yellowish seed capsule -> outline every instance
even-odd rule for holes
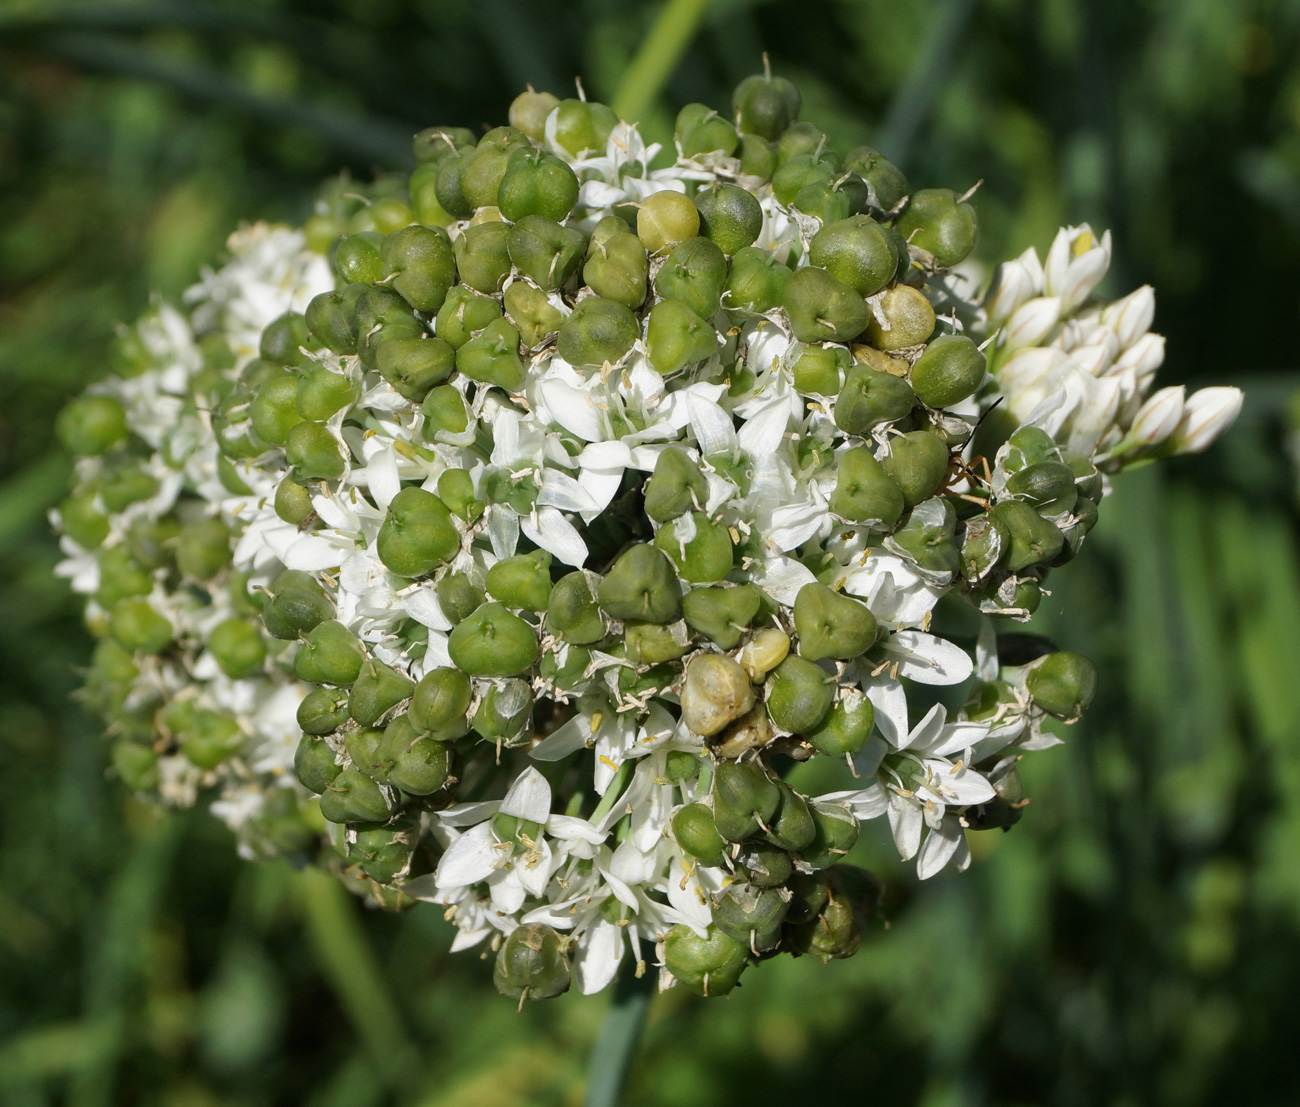
[[[739,662],[755,684],[761,682],[764,676],[782,662],[789,652],[790,638],[777,627],[760,629],[741,650]]]

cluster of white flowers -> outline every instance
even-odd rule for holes
[[[609,304],[579,273],[543,288],[514,238],[496,286],[465,285],[506,205],[423,229],[411,262],[392,260],[414,214],[359,212],[349,243],[384,260],[382,272],[340,280],[297,232],[257,225],[230,238],[230,260],[189,292],[189,317],[160,304],[134,330],[135,372],[105,381],[69,410],[67,439],[86,446],[76,492],[58,513],[70,576],[102,641],[87,687],[117,736],[115,763],[132,788],[186,804],[204,787],[250,853],[303,848],[308,833],[322,839],[321,857],[389,903],[431,900],[460,928],[454,949],[493,943],[502,990],[540,998],[576,982],[584,994],[604,989],[629,955],[640,973],[656,945],[664,981],[718,995],[753,961],[783,949],[827,959],[852,954],[875,905],[872,879],[842,863],[864,821],[886,814],[899,852],[924,877],[969,864],[968,830],[1011,825],[1020,813],[1016,759],[1059,741],[1042,727],[1049,715],[1072,722],[1091,698],[1095,675],[1082,657],[1044,650],[999,659],[996,619],[1029,617],[1047,569],[1068,559],[1093,523],[1110,473],[1141,457],[1202,449],[1235,415],[1236,390],[1147,392],[1163,354],[1149,288],[1108,305],[1091,298],[1111,251],[1085,227],[1062,230],[1043,265],[1032,250],[1002,267],[983,306],[955,301],[943,279],[953,238],[974,240],[974,212],[944,189],[889,199],[898,172],[871,150],[823,173],[824,139],[811,142],[781,89],[786,165],[771,179],[784,136],[745,133],[699,151],[698,128],[718,128],[717,116],[689,115],[674,165],[660,170],[633,126],[613,122],[596,153],[564,140],[564,127],[599,125],[598,104],[549,105],[517,165],[575,185],[560,231],[579,230],[589,260],[618,232],[635,241],[645,305],[593,321],[584,309]],[[496,154],[491,133],[475,171],[450,137],[436,176],[438,203],[450,207]],[[779,771],[819,754],[843,760],[846,789],[805,797]],[[751,196],[761,217],[737,247],[728,211],[692,202],[720,185]],[[711,280],[709,234],[727,246],[710,312],[654,312]],[[977,642],[946,639],[936,605],[950,593],[981,611]],[[399,283],[413,266],[428,281],[454,247],[463,282],[426,302]],[[829,274],[862,240],[888,268],[868,290]],[[772,299],[743,295],[736,276],[745,249],[780,276]],[[1001,405],[1011,422],[982,471],[971,439],[980,418]],[[661,193],[677,193],[696,224],[673,237],[671,204],[619,223]],[[456,361],[417,388],[404,366],[423,366],[438,341]],[[950,712],[928,692],[975,679],[966,707]],[[528,340],[513,287],[550,326]],[[835,219],[845,181],[860,187],[862,213]],[[625,317],[635,329],[610,356],[599,352]],[[143,474],[129,503],[114,492],[126,472]],[[967,331],[989,335],[991,376]]]

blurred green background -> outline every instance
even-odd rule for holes
[[[1169,353],[1161,383],[1239,383],[1249,392],[1238,428],[1210,454],[1123,477],[1083,555],[1059,577],[1035,624],[1102,664],[1104,692],[1064,745],[1023,764],[1031,805],[1013,833],[980,836],[973,870],[922,884],[894,861],[883,825],[869,829],[862,859],[887,875],[891,924],[848,963],[770,962],[729,999],[705,1003],[674,993],[656,1002],[629,1088],[629,1104],[1182,1105],[1286,1100],[1292,1094],[1300,967],[1300,570],[1292,467],[1284,448],[1300,295],[1300,6],[1297,0],[752,0],[253,0],[72,4],[11,0],[0,6],[0,924],[0,1104],[485,1105],[581,1103],[586,1060],[608,1000],[570,996],[522,1012],[492,992],[488,962],[445,952],[450,930],[431,906],[397,917],[364,910],[333,883],[282,864],[244,865],[223,828],[198,812],[160,821],[106,776],[106,746],[71,696],[90,649],[44,518],[69,476],[50,429],[60,404],[103,372],[114,323],[137,316],[152,290],[176,299],[240,219],[301,219],[322,176],[406,167],[410,134],[426,124],[496,124],[525,82],[565,95],[579,74],[589,94],[636,111],[653,137],[667,138],[676,108],[696,99],[721,107],[766,49],[840,147],[871,140],[922,185],[966,188],[977,180],[984,260],[1047,244],[1058,223],[1086,220],[1117,233],[1108,295],[1153,282]]]

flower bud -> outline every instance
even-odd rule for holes
[[[1007,319],[1023,304],[1042,291],[1043,274],[1041,265],[1034,250],[1031,246],[1019,258],[1003,263],[998,269],[985,302],[985,307],[990,323],[997,324]]]
[[[1200,389],[1192,394],[1186,401],[1182,418],[1168,441],[1176,454],[1198,453],[1204,450],[1235,420],[1241,409],[1244,396],[1239,388],[1219,386]]]
[[[1049,714],[1069,722],[1076,721],[1095,697],[1098,675],[1096,667],[1088,658],[1065,650],[1046,655],[1035,663],[1026,675],[1026,688],[1034,704]]]
[[[824,225],[811,240],[809,254],[811,264],[822,268],[864,297],[873,295],[883,289],[893,280],[899,262],[892,241],[881,226],[868,216],[858,215]]]
[[[328,820],[336,823],[359,822],[384,822],[391,816],[394,808],[379,784],[353,766],[341,771],[322,793],[320,799],[321,814]]]
[[[733,547],[728,528],[720,522],[711,521],[701,512],[684,514],[660,527],[654,539],[654,545],[668,555],[682,579],[695,583],[708,583],[724,579],[733,566]]]
[[[789,318],[792,333],[800,342],[850,341],[865,329],[873,316],[861,295],[823,269],[810,266],[796,270],[786,281],[782,304]]]
[[[709,926],[706,937],[700,937],[686,924],[676,924],[669,932],[664,942],[664,964],[673,977],[689,990],[707,997],[727,994],[735,987],[741,974],[748,965],[748,950],[746,946],[724,933],[716,926]]]
[[[547,122],[548,134],[550,130],[550,120],[554,119],[554,142],[576,159],[584,154],[600,154],[605,151],[608,140],[619,121],[612,109],[603,103],[574,99],[567,99],[560,102]]]
[[[88,394],[75,399],[63,408],[56,419],[56,434],[66,450],[78,456],[101,456],[126,439],[128,434],[125,409],[118,399],[108,395]]]
[[[1127,439],[1135,445],[1151,447],[1160,445],[1176,430],[1182,418],[1185,404],[1185,385],[1164,387],[1151,395],[1137,412],[1129,429]]]
[[[485,603],[452,630],[448,643],[449,654],[454,664],[469,675],[480,677],[503,677],[514,676],[527,672],[537,659],[538,645],[535,628],[497,603]]]
[[[350,717],[348,709],[348,692],[322,688],[310,691],[299,704],[297,711],[297,721],[300,728],[308,735],[319,736],[333,733],[346,723]]]
[[[715,243],[726,255],[731,256],[754,242],[762,231],[763,213],[758,201],[750,190],[735,185],[716,182],[697,194],[694,201],[700,216],[700,235]]]
[[[718,831],[727,841],[738,842],[754,835],[760,830],[760,825],[773,816],[780,802],[780,791],[759,762],[724,760],[714,765],[713,791],[714,820]]]
[[[429,795],[442,789],[448,782],[452,765],[452,754],[449,744],[432,736],[420,734],[414,727],[410,714],[396,717],[385,729],[376,754],[376,761],[384,766],[386,782],[410,795]]]
[[[857,841],[859,834],[858,820],[846,808],[833,804],[813,804],[809,805],[814,828],[813,836],[800,851],[802,859],[815,869],[826,869],[841,862]]]
[[[700,802],[681,807],[672,817],[671,822],[673,836],[683,851],[706,865],[719,866],[723,864],[726,844],[716,829],[712,813],[707,806]]]
[[[759,591],[753,584],[744,584],[731,587],[704,587],[692,589],[682,597],[682,610],[685,621],[694,630],[706,636],[723,649],[732,649],[739,644],[741,635],[758,613],[761,603]]]
[[[376,550],[380,559],[387,568],[398,575],[414,577],[427,575],[440,565],[450,560],[460,550],[460,535],[453,522],[450,511],[435,495],[421,488],[409,486],[396,493],[389,505],[388,514],[380,528],[376,543]]]
[[[1155,304],[1155,294],[1151,286],[1143,286],[1128,295],[1106,306],[1101,313],[1101,321],[1114,331],[1121,350],[1127,350],[1148,333],[1154,318]]]
[[[777,889],[733,883],[715,901],[713,912],[714,924],[720,931],[751,950],[755,954],[774,948],[779,944],[787,906],[786,901]]]
[[[680,191],[662,190],[651,194],[643,200],[638,210],[636,234],[652,257],[668,254],[677,244],[698,236],[700,226],[700,214],[694,203]]]
[[[311,791],[320,794],[325,792],[343,770],[337,762],[334,751],[329,744],[320,737],[304,734],[297,747],[294,758],[294,772],[300,783]]]
[[[736,253],[732,259],[725,294],[726,307],[758,314],[769,312],[781,304],[792,271],[768,251],[755,247],[745,247]]]
[[[1055,238],[1044,263],[1044,287],[1049,296],[1061,298],[1062,314],[1067,316],[1086,300],[1092,290],[1106,274],[1110,262],[1111,244],[1109,231],[1098,242],[1088,224],[1079,227],[1062,228]]]
[[[948,408],[971,396],[984,380],[986,373],[986,359],[971,339],[963,335],[946,335],[933,339],[911,369],[911,383],[918,399],[932,408]]]
[[[843,694],[820,724],[804,732],[805,739],[819,752],[833,756],[855,755],[862,750],[871,733],[874,723],[874,708],[866,696],[856,689],[850,689]]]
[[[617,363],[626,355],[640,336],[640,327],[633,312],[623,304],[597,297],[590,297],[581,301],[564,321],[558,332],[557,351],[564,360],[577,367],[599,368],[606,363]]]
[[[448,343],[454,349],[458,349],[492,322],[502,317],[502,310],[496,300],[476,292],[464,285],[457,285],[450,290],[437,314],[435,328],[437,336]]]
[[[364,727],[373,726],[378,720],[399,703],[411,696],[414,686],[413,682],[390,667],[372,659],[367,659],[362,665],[349,695],[349,711],[352,718]]]
[[[817,727],[825,718],[830,709],[834,696],[834,682],[827,672],[802,656],[793,655],[785,658],[773,671],[767,683],[766,705],[769,716],[777,726],[793,733],[803,733]]]
[[[912,507],[934,495],[942,485],[947,474],[949,451],[947,444],[939,437],[926,430],[918,430],[888,438],[888,452],[880,461],[882,468],[899,486],[906,506]]]
[[[1001,340],[1002,349],[1007,353],[1025,347],[1038,345],[1059,322],[1061,311],[1061,299],[1054,297],[1038,297],[1029,300],[1018,307],[1009,317],[1002,331]]]
[[[602,609],[613,618],[658,623],[672,622],[681,616],[680,587],[669,559],[653,546],[642,543],[631,546],[616,561],[598,587],[598,600]]]
[[[936,267],[942,269],[950,268],[965,259],[973,249],[978,239],[978,224],[973,204],[960,200],[951,189],[925,189],[913,193],[897,224],[899,232],[912,244],[926,251],[933,257]]]
[[[808,583],[799,590],[793,609],[795,625],[799,638],[799,655],[809,661],[832,658],[848,660],[858,657],[873,645],[877,634],[876,620],[866,606],[819,583]]]
[[[707,653],[695,656],[686,667],[684,683],[680,696],[682,719],[693,733],[705,738],[718,733],[730,723],[752,709],[755,699],[752,685],[746,673],[734,659],[720,654]]]
[[[647,319],[646,352],[652,366],[663,376],[670,376],[686,366],[705,360],[717,351],[718,345],[717,334],[712,327],[683,302],[675,299],[664,299],[655,304]]]
[[[551,927],[541,924],[526,924],[509,933],[497,954],[493,976],[494,983],[499,992],[512,998],[544,999],[560,995],[569,989],[571,978],[565,940]]]

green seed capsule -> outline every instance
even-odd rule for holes
[[[789,883],[791,898],[787,909],[786,922],[787,926],[796,926],[810,922],[818,918],[824,911],[830,900],[830,891],[827,880],[820,874],[799,872],[794,874]]]
[[[584,684],[586,671],[591,662],[591,654],[589,650],[577,647],[563,646],[558,649],[543,652],[539,666],[539,672],[543,680],[549,682],[560,691],[570,691],[578,689],[580,685]]]
[[[769,843],[781,850],[797,852],[811,845],[816,837],[816,827],[809,803],[797,792],[785,783],[780,783],[781,801],[774,816],[769,822],[765,835]]]
[[[495,300],[461,285],[451,289],[437,315],[435,327],[437,335],[451,345],[454,349],[458,349],[493,321],[502,317],[502,309]]]
[[[902,491],[906,506],[911,507],[933,496],[944,482],[949,462],[949,448],[943,440],[926,430],[918,430],[888,438],[888,454],[880,460],[885,472],[896,481]]]
[[[742,176],[757,178],[761,181],[767,181],[771,179],[777,167],[777,159],[775,146],[765,138],[751,134],[741,134],[739,154],[740,162],[740,171]]]
[[[308,345],[309,332],[305,317],[299,313],[290,311],[279,316],[264,328],[259,343],[259,356],[265,360],[284,366],[295,366],[301,364],[305,358],[301,347]]]
[[[450,215],[458,219],[466,219],[474,214],[474,206],[466,197],[463,189],[462,180],[466,165],[473,152],[472,148],[463,152],[446,157],[439,162],[434,187],[437,204]]]
[[[395,338],[384,341],[377,347],[376,367],[383,378],[404,398],[417,403],[422,401],[432,387],[446,380],[456,367],[456,351],[441,338],[422,337]]]
[[[146,595],[152,590],[152,578],[132,558],[128,550],[121,546],[117,546],[102,550],[99,556],[100,580],[95,600],[103,607],[112,608],[123,598]]]
[[[874,190],[876,208],[883,213],[893,212],[908,193],[909,187],[906,177],[898,168],[869,146],[859,146],[850,151],[845,160],[845,169],[858,173]]]
[[[300,728],[308,735],[324,735],[333,733],[346,723],[350,717],[347,702],[347,693],[338,689],[313,689],[304,697],[297,710],[297,721]]]
[[[859,836],[859,825],[855,817],[844,808],[831,804],[810,804],[809,808],[814,822],[815,833],[811,841],[800,851],[803,860],[816,869],[825,869],[842,861],[855,844]]]
[[[840,392],[842,373],[852,364],[851,355],[844,347],[836,345],[809,345],[797,344],[787,356],[789,365],[796,390],[807,395],[834,396]]]
[[[126,787],[134,792],[152,792],[158,787],[159,777],[157,766],[157,754],[149,748],[124,739],[114,744],[112,754],[113,768]]]
[[[208,647],[221,670],[232,679],[243,679],[261,671],[266,657],[266,649],[258,627],[242,619],[232,618],[224,620],[212,629],[208,642]]]
[[[380,249],[383,239],[382,235],[372,230],[346,236],[337,243],[334,252],[334,266],[344,282],[369,284],[380,279],[383,274],[383,265]]]
[[[461,193],[466,201],[473,209],[496,205],[498,195],[512,155],[515,151],[532,149],[526,136],[509,126],[495,128],[484,135],[475,148],[464,157],[459,180]]]
[[[509,124],[535,141],[543,142],[546,119],[559,104],[559,99],[549,92],[538,92],[530,88],[516,97],[512,102],[508,111]]]
[[[510,227],[499,221],[491,221],[468,227],[457,239],[454,245],[455,263],[462,282],[469,287],[486,294],[496,293],[500,290],[511,270],[512,264],[509,251]]]
[[[763,226],[763,212],[755,196],[748,190],[735,185],[716,183],[697,194],[694,201],[700,217],[700,235],[711,241],[729,256],[750,245],[758,238]]]
[[[829,503],[830,511],[848,521],[874,524],[888,529],[895,524],[904,510],[903,491],[866,447],[854,447],[844,453],[838,462],[836,486]]]
[[[382,235],[388,235],[413,223],[413,214],[409,205],[403,199],[393,196],[375,199],[362,214],[372,228]]]
[[[757,615],[761,605],[761,597],[758,588],[750,583],[733,587],[714,587],[692,588],[682,599],[683,617],[690,627],[709,638],[723,649],[734,649],[739,643],[742,634]]]
[[[1014,573],[1038,564],[1051,561],[1059,555],[1064,545],[1064,537],[1058,528],[1046,520],[1029,504],[1018,500],[1006,500],[995,505],[989,514],[1006,529],[1008,539],[1002,565]]]
[[[880,371],[866,364],[855,364],[846,371],[844,385],[835,404],[834,415],[837,426],[848,434],[865,435],[878,426],[905,418],[915,405],[915,395],[910,385],[904,380],[887,372]]]
[[[428,671],[415,688],[410,709],[411,722],[418,732],[429,735],[440,741],[451,741],[464,735],[468,731],[467,714],[472,696],[472,687],[469,676],[455,668],[440,667]]]
[[[95,506],[95,496],[92,490],[71,495],[60,503],[58,507],[61,530],[84,549],[94,549],[101,545],[108,534],[110,525],[108,517]]]
[[[315,511],[310,492],[305,488],[285,476],[277,487],[274,502],[274,508],[277,515],[281,520],[295,526],[301,525],[312,517]]]
[[[346,466],[338,441],[322,423],[304,421],[296,424],[288,433],[285,443],[285,457],[293,471],[293,479],[298,481],[313,480],[332,480],[341,476]]]
[[[648,317],[646,341],[647,356],[653,366],[661,375],[668,376],[687,366],[706,359],[716,352],[718,344],[717,332],[685,304],[675,299],[664,299],[655,304]]]
[[[762,840],[750,840],[736,859],[737,864],[736,875],[758,889],[779,888],[790,880],[794,872],[791,854]]]
[[[974,207],[967,201],[960,201],[951,189],[926,189],[913,193],[907,206],[897,223],[898,231],[914,245],[930,252],[938,268],[950,268],[966,258],[974,248],[978,239],[978,224]]]
[[[604,622],[592,593],[587,576],[581,571],[576,571],[561,578],[551,590],[547,610],[546,622],[548,631],[566,642],[582,645],[593,644],[605,636]]]
[[[767,703],[768,714],[776,725],[793,733],[803,733],[816,728],[825,718],[831,707],[834,696],[834,682],[826,672],[805,657],[790,654],[773,671],[768,680]]]
[[[648,262],[646,248],[637,236],[629,232],[625,223],[616,216],[608,216],[601,220],[593,232],[588,248],[582,276],[584,282],[600,297],[620,304],[632,310],[640,308],[647,294]]]
[[[159,490],[159,483],[157,479],[145,471],[137,464],[129,464],[106,473],[100,487],[100,498],[109,512],[115,514],[125,511],[130,505],[152,497]]]
[[[833,158],[806,153],[782,159],[778,148],[777,158],[778,167],[772,178],[772,188],[777,200],[786,207],[793,206],[798,196],[804,189],[817,185],[828,185],[840,175],[839,165]]]
[[[723,864],[726,843],[718,833],[710,810],[703,803],[694,803],[681,808],[672,817],[672,833],[678,844],[687,854],[710,866],[718,866]]]
[[[1062,462],[1052,461],[1042,461],[1028,466],[1011,475],[1007,480],[1006,488],[1008,493],[1033,505],[1043,514],[1055,514],[1072,509],[1077,499],[1077,492],[1073,470]]]
[[[1052,716],[1071,722],[1077,720],[1094,699],[1098,681],[1098,671],[1093,662],[1079,654],[1067,651],[1059,651],[1047,655],[1033,665],[1026,678],[1026,687],[1034,704]]]
[[[412,146],[414,159],[422,165],[431,163],[436,164],[461,151],[472,149],[476,142],[475,133],[465,128],[440,126],[423,129],[414,136]]]
[[[513,679],[500,684],[491,685],[484,694],[473,718],[473,729],[487,741],[511,741],[520,735],[531,713],[533,702],[532,688],[527,680]]]
[[[275,377],[262,381],[255,392],[249,408],[250,422],[255,433],[270,445],[285,445],[289,431],[303,420],[297,409],[298,380],[295,376],[283,372]]]
[[[426,313],[436,312],[442,305],[449,290],[456,281],[456,271],[452,248],[446,232],[419,225],[405,227],[384,239],[381,252],[383,268],[382,277],[389,278],[388,283],[415,310]]]
[[[535,628],[497,603],[485,603],[453,629],[449,638],[449,653],[454,664],[469,675],[481,677],[501,677],[516,676],[528,671],[536,660],[538,645]]]
[[[195,713],[190,724],[180,735],[180,746],[182,754],[195,766],[204,770],[211,770],[239,751],[245,738],[234,718],[214,711],[200,710]]]
[[[891,536],[890,543],[915,561],[921,569],[933,572],[954,573],[960,569],[961,559],[955,541],[956,512],[947,498],[933,498],[917,505],[904,524]]]
[[[765,250],[755,247],[744,247],[733,256],[725,292],[725,302],[727,307],[758,314],[773,310],[783,302],[786,286],[791,276],[790,269]]]
[[[651,194],[642,201],[637,218],[637,235],[649,253],[655,256],[665,255],[678,244],[699,235],[700,215],[694,203],[682,193],[670,190],[664,190]]]
[[[794,157],[817,154],[820,150],[838,166],[839,162],[838,155],[828,148],[827,136],[821,128],[810,122],[802,121],[791,123],[776,139],[778,162],[783,163]]]
[[[722,293],[726,287],[728,272],[726,259],[721,249],[707,238],[695,237],[681,242],[672,249],[655,278],[654,285],[656,292],[663,297],[680,301],[703,319],[709,319],[717,312]]]
[[[664,944],[665,966],[677,981],[688,990],[707,997],[727,994],[735,987],[741,974],[748,965],[748,948],[714,926],[710,926],[706,937],[701,937],[685,924],[677,924],[669,931]]]
[[[394,808],[377,783],[352,766],[341,771],[320,796],[320,813],[329,821],[338,823],[357,822],[383,822],[390,817]]]
[[[442,161],[430,161],[418,166],[410,176],[408,186],[413,214],[416,222],[426,227],[448,227],[456,218],[446,211],[437,199],[437,178]]]
[[[321,423],[356,400],[356,390],[348,377],[323,365],[317,365],[305,371],[298,377],[295,399],[297,411],[301,418]],[[380,359],[382,372],[382,351]]]
[[[514,998],[546,999],[568,991],[571,980],[571,972],[566,951],[566,942],[553,928],[542,924],[524,924],[510,933],[498,952],[493,973],[494,984],[501,994]]]
[[[355,635],[336,620],[328,620],[319,624],[308,633],[294,658],[294,669],[299,678],[310,683],[346,686],[356,680],[366,655]]]
[[[186,524],[181,528],[176,547],[176,557],[177,565],[183,575],[198,580],[211,580],[229,564],[232,556],[231,531],[220,518],[205,518]]]
[[[615,364],[623,358],[640,336],[640,329],[635,315],[625,305],[597,297],[591,297],[581,301],[560,327],[557,342],[557,350],[561,358],[579,368],[599,368],[606,363]]]
[[[645,512],[653,521],[664,523],[692,509],[699,510],[708,500],[708,484],[699,467],[684,450],[671,445],[660,453],[654,470],[645,487]]]
[[[693,753],[683,750],[669,750],[666,756],[666,775],[669,780],[675,783],[689,782],[698,778],[700,769],[700,761]]]
[[[966,521],[965,532],[960,553],[960,573],[968,582],[975,583],[983,579],[1000,560],[1009,540],[1009,533],[1003,523],[988,515],[982,515]]]
[[[505,219],[516,222],[532,215],[555,221],[563,220],[567,217],[578,197],[579,183],[572,169],[559,158],[534,148],[519,148],[512,152],[498,190],[496,205]]]
[[[488,469],[483,479],[483,488],[486,501],[490,503],[504,503],[521,515],[528,514],[532,509],[540,492],[532,475],[526,472],[516,475],[505,467]]]
[[[484,594],[474,585],[466,574],[461,572],[453,572],[447,574],[440,579],[436,587],[438,601],[444,615],[454,624],[468,617],[484,601]]]
[[[349,284],[343,288],[319,294],[309,302],[305,317],[311,336],[335,354],[350,355],[357,352],[358,329],[356,318],[357,303],[361,295],[369,289],[365,284]]]
[[[489,323],[480,333],[460,347],[455,356],[456,369],[470,379],[497,386],[512,392],[521,391],[526,377],[526,371],[519,353],[520,333],[504,318]]]
[[[721,523],[709,520],[702,512],[693,512],[661,526],[655,537],[655,545],[669,556],[681,577],[692,583],[706,583],[722,580],[731,570],[733,563],[733,546],[727,527]]]
[[[791,206],[802,213],[818,218],[824,225],[843,221],[854,215],[863,215],[869,208],[870,193],[863,181],[854,175],[841,175],[830,181],[816,181],[800,188],[794,197]]]
[[[509,607],[541,612],[547,609],[552,589],[550,574],[551,554],[540,549],[531,553],[512,556],[499,561],[488,570],[486,577],[486,588],[489,595]]]
[[[866,328],[872,313],[860,295],[824,270],[810,266],[795,271],[786,283],[782,304],[789,316],[792,333],[800,342],[850,341]]]
[[[364,727],[371,727],[385,714],[403,700],[411,696],[414,688],[413,682],[390,667],[372,659],[366,659],[362,664],[349,696],[349,711],[353,719]]]
[[[417,733],[406,714],[395,719],[386,727],[379,749],[379,756],[387,766],[387,782],[411,795],[431,795],[448,785],[453,764],[452,750],[448,744]]]
[[[337,762],[334,750],[323,739],[307,733],[303,735],[295,751],[294,764],[295,775],[302,785],[317,794],[324,793],[334,782],[343,770]]]
[[[762,888],[737,883],[729,886],[716,900],[713,911],[714,924],[724,933],[752,951],[760,952],[775,948],[779,943],[787,905],[785,899],[776,888]]]
[[[877,634],[876,620],[866,606],[819,583],[810,583],[803,586],[797,595],[793,611],[799,642],[800,656],[810,662],[826,658],[850,660],[859,656],[874,644]],[[802,730],[809,729],[807,725],[797,728],[786,728]],[[825,674],[817,670],[824,679]]]
[[[108,621],[109,633],[127,651],[151,654],[159,652],[171,642],[173,631],[170,621],[154,610],[146,599],[125,599],[118,602],[113,609]]]
[[[453,514],[468,521],[473,521],[481,515],[485,504],[475,498],[473,479],[468,471],[460,469],[447,469],[439,477],[437,487],[437,496]]]
[[[682,108],[676,117],[675,134],[676,141],[683,157],[694,158],[706,154],[732,155],[740,141],[734,126],[705,104],[691,103]]]
[[[776,141],[798,117],[801,104],[801,96],[797,88],[787,79],[766,73],[744,78],[733,92],[733,108],[738,129],[742,132],[757,135],[770,141]]]
[[[270,584],[271,602],[263,606],[263,619],[269,633],[274,637],[284,639],[295,639],[307,633],[324,620],[332,618],[335,613],[334,605],[318,582],[309,573],[293,570],[283,570]]]
[[[931,341],[911,370],[911,384],[918,398],[933,409],[950,407],[972,395],[983,381],[986,374],[985,357],[969,337],[956,335],[944,335]]]
[[[550,291],[558,290],[581,266],[587,247],[586,237],[577,228],[564,226],[554,220],[541,215],[525,215],[509,229],[507,237],[509,256],[517,270],[541,288]]]
[[[156,520],[144,518],[136,520],[127,532],[123,553],[129,552],[130,558],[143,569],[151,571],[171,565],[175,558],[174,550],[180,534],[180,523],[174,517],[166,516]],[[105,571],[104,563],[110,551],[105,550],[100,553],[101,577]]]
[[[809,251],[810,263],[824,269],[864,297],[873,295],[888,285],[894,278],[898,261],[892,241],[881,226],[868,216],[858,215],[824,225],[811,240]]]
[[[126,439],[128,432],[125,409],[119,400],[111,396],[101,395],[85,395],[73,401],[63,408],[56,421],[56,434],[66,450],[78,456],[101,456]]]
[[[361,826],[356,828],[355,841],[349,848],[349,858],[360,862],[364,872],[370,879],[382,884],[389,884],[396,880],[409,869],[414,849],[414,841],[418,834],[418,825],[382,824],[373,826]]]
[[[390,503],[387,516],[379,531],[376,547],[379,558],[392,572],[402,576],[424,576],[452,558],[460,550],[460,535],[452,521],[451,511],[434,495],[423,489],[408,486],[397,493]]]
[[[624,642],[628,659],[638,666],[655,666],[682,657],[690,648],[690,637],[684,623],[677,622],[667,626],[654,623],[628,621],[625,627]]]
[[[874,724],[874,709],[870,701],[861,693],[854,690],[842,696],[822,722],[817,727],[805,732],[804,737],[819,752],[833,756],[855,755],[863,749],[869,737]]]
[[[544,292],[527,281],[517,280],[509,285],[504,292],[504,304],[507,315],[518,331],[524,346],[531,349],[540,346],[558,331],[565,317],[550,301]]]
[[[600,154],[604,152],[610,136],[619,121],[617,115],[607,105],[597,102],[574,99],[567,99],[559,102],[555,110],[555,143],[576,158],[586,153]]]
[[[921,291],[906,285],[897,285],[883,292],[879,306],[888,324],[886,329],[873,314],[867,327],[867,339],[880,350],[891,351],[909,348],[926,342],[934,331],[935,319],[933,307]]]
[[[620,556],[598,587],[598,602],[612,618],[657,623],[670,623],[681,616],[680,587],[670,561],[658,548],[642,543],[633,545]]]
[[[781,798],[778,786],[767,774],[760,763],[753,761],[721,761],[715,764],[713,784],[714,820],[718,831],[728,841],[739,842],[759,832],[760,826],[775,814]]]

